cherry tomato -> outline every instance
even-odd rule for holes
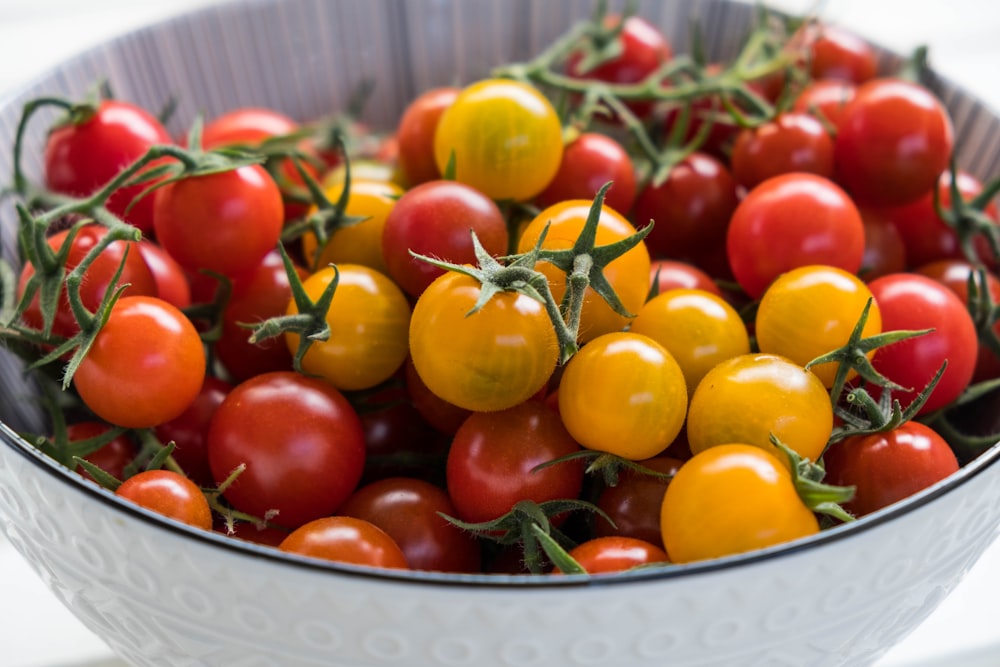
[[[481,549],[477,539],[445,519],[440,515],[456,516],[455,508],[447,492],[431,483],[418,479],[402,477],[394,477],[380,480],[359,488],[338,510],[339,515],[350,516],[368,521],[385,531],[399,545],[412,569],[472,573],[481,571]]]
[[[148,470],[136,474],[123,482],[116,490],[116,495],[152,511],[172,519],[206,530],[212,530],[212,514],[207,500],[199,487],[184,476],[168,470]]]
[[[606,536],[589,539],[567,552],[589,575],[622,572],[636,567],[658,563],[668,563],[669,559],[665,551],[660,546],[637,538],[617,536]]]
[[[833,428],[833,412],[830,398],[823,384],[816,375],[783,357],[771,354],[750,353],[722,362],[706,374],[692,396],[688,413],[687,430],[688,443],[694,456],[717,445],[732,443],[752,444],[784,461],[787,457],[770,442],[771,433],[804,458],[816,461],[824,450]]]
[[[834,79],[822,79],[809,82],[797,96],[792,108],[796,112],[814,114],[827,122],[834,128],[838,127],[842,119],[843,111],[856,94],[856,86],[851,83]]]
[[[883,209],[863,207],[859,209],[862,217],[865,239],[865,248],[859,273],[860,277],[868,282],[884,275],[905,271],[908,265],[903,239],[898,229],[886,216]]]
[[[283,540],[279,546],[282,551],[336,562],[390,569],[409,569],[405,555],[393,539],[382,530],[367,521],[351,517],[334,516],[316,519],[296,529]]]
[[[873,79],[858,87],[854,98],[844,110],[835,141],[835,157],[838,179],[858,202],[873,205],[899,205],[914,201],[932,190],[941,174],[948,166],[954,143],[954,133],[951,120],[943,104],[928,90],[918,84],[896,79]]]
[[[727,233],[726,246],[731,268],[742,289],[752,298],[759,298],[770,283],[780,274],[797,267],[814,264],[827,264],[855,274],[860,267],[864,250],[864,227],[859,211],[848,195],[830,180],[813,174],[791,173],[771,178],[751,190],[735,211]]]
[[[458,95],[459,89],[452,87],[443,87],[429,90],[419,95],[411,101],[403,112],[397,127],[396,135],[399,145],[399,165],[407,184],[412,187],[428,181],[439,179],[441,174],[434,157],[434,143],[436,130],[442,114],[454,101]]]
[[[626,215],[631,211],[636,195],[637,185],[634,165],[630,156],[621,143],[606,135],[595,132],[584,132],[565,147],[562,160],[558,170],[546,189],[535,198],[536,205],[541,209],[570,199],[593,199],[602,186],[609,182],[614,183],[607,192],[604,203],[613,210]]]
[[[812,24],[807,28],[810,54],[809,63],[809,72],[813,79],[839,80],[856,84],[861,84],[875,77],[877,72],[877,61],[874,48],[868,43],[853,32],[834,25],[820,25]]]
[[[105,445],[83,458],[117,479],[123,479],[126,467],[133,461],[138,451],[136,445],[127,434],[121,434],[111,440]],[[97,421],[83,421],[67,425],[66,432],[67,440],[72,443],[100,436],[105,433],[111,428],[108,424]],[[91,475],[82,468],[77,468],[78,472],[84,477],[92,480]]]
[[[478,310],[470,313],[480,297],[481,286],[478,280],[456,272],[450,272],[435,280],[423,293],[414,307],[409,334],[409,348],[414,367],[425,385],[440,398],[460,408],[481,411],[501,410],[512,407],[532,396],[544,386],[554,371],[558,357],[558,343],[552,323],[542,304],[529,296],[514,292],[502,292],[495,295]]]
[[[566,364],[560,381],[558,397],[559,412],[570,434],[584,447],[634,460],[651,458],[665,450],[679,433],[684,421],[688,400],[684,374],[679,364],[665,348],[653,339],[634,332],[617,332],[600,336],[582,347]]]
[[[681,563],[710,559],[754,550],[791,541],[817,533],[820,529],[816,517],[803,503],[798,495],[789,472],[780,460],[755,445],[733,443],[718,445],[696,455],[679,469],[665,492],[661,510],[662,541],[672,562]]]
[[[217,484],[227,479],[239,465],[247,466],[224,494],[235,508],[259,518],[264,518],[274,512],[273,523],[289,528],[295,528],[315,519],[331,515],[355,489],[363,472],[365,450],[362,427],[357,413],[344,396],[327,382],[292,372],[273,372],[257,376],[234,387],[213,416],[207,438],[209,462]]]
[[[806,172],[829,178],[834,177],[834,141],[817,118],[805,113],[787,112],[779,115],[776,119],[752,128],[746,128],[737,135],[731,154],[731,167],[733,177],[737,183],[749,189],[771,177],[792,172]]]
[[[956,472],[959,466],[955,455],[945,440],[936,432],[924,424],[911,421],[887,432],[863,436],[855,436],[831,445],[823,457],[826,471],[825,483],[855,487],[855,494],[852,500],[843,504],[844,508],[856,516],[866,515],[895,503],[928,487]]]
[[[166,251],[188,271],[210,270],[231,277],[254,269],[266,254],[276,246],[281,232],[284,217],[280,192],[274,181],[260,165],[249,165],[227,171],[186,178],[169,184],[155,191],[154,226],[157,239]]]
[[[204,487],[212,487],[214,480],[208,461],[207,448],[207,434],[212,417],[232,387],[227,381],[208,374],[205,378],[201,389],[190,405],[177,417],[155,427],[155,434],[162,443],[174,442],[175,447],[171,456],[191,480]]]
[[[660,259],[652,261],[650,271],[651,287],[655,287],[656,294],[661,294],[672,289],[699,289],[722,297],[722,291],[710,276],[697,266],[681,261]]]
[[[180,309],[185,309],[191,305],[191,288],[183,268],[167,253],[156,243],[144,239],[136,245],[143,260],[150,272],[156,285],[156,291],[155,295]]]
[[[303,288],[314,303],[333,280],[339,281],[326,314],[329,336],[326,340],[314,340],[302,360],[304,372],[322,377],[341,390],[369,389],[388,379],[400,368],[407,357],[410,316],[410,306],[401,290],[384,274],[365,266],[348,264],[318,270],[304,282]],[[299,344],[300,334],[287,332],[285,338],[289,350],[294,353]],[[287,315],[299,313],[295,301],[288,303]]]
[[[895,343],[878,349],[873,359],[875,369],[909,391],[893,391],[892,395],[905,408],[930,381],[947,359],[948,366],[939,382],[918,414],[924,414],[945,406],[957,398],[970,382],[975,368],[978,340],[975,326],[964,303],[948,288],[933,279],[917,274],[904,273],[887,275],[872,281],[869,286],[880,308],[884,331],[934,329],[930,333]]]
[[[384,256],[388,274],[409,295],[416,298],[438,277],[444,273],[444,269],[414,257],[411,252],[458,264],[473,264],[476,260],[471,232],[475,232],[483,248],[493,256],[507,254],[509,241],[506,221],[498,206],[484,194],[467,185],[455,181],[433,180],[414,187],[400,197],[385,220],[384,230],[380,240],[380,251]]]
[[[449,162],[454,158],[456,180],[477,189],[492,199],[526,201],[540,193],[550,182],[558,169],[563,153],[562,127],[558,115],[548,100],[531,85],[512,80],[486,79],[464,88],[440,118],[435,135],[434,150],[436,163],[441,173],[446,173]]]
[[[527,401],[506,410],[473,413],[456,432],[448,456],[446,467],[447,488],[460,519],[470,522],[483,522],[495,519],[510,511],[518,501],[528,500],[540,503],[551,500],[576,499],[582,490],[584,468],[578,460],[566,461],[536,470],[540,465],[579,451],[580,447],[563,425],[557,413],[539,401]]]
[[[834,267],[814,265],[794,269],[778,277],[765,292],[759,304],[755,324],[755,330],[759,351],[781,355],[800,365],[804,365],[819,357],[842,347],[847,343],[864,310],[866,303],[872,301],[861,337],[870,337],[882,332],[880,309],[869,288],[855,275]],[[812,372],[829,388],[833,385],[838,365],[832,361],[811,367]]]
[[[611,520],[613,524],[600,516],[594,518],[594,532],[596,536],[617,535],[639,539],[663,547],[660,524],[660,513],[663,496],[669,480],[626,468],[620,473],[617,485],[604,487],[595,503]],[[674,475],[682,464],[681,460],[668,456],[660,456],[636,462],[645,468],[667,475]]]
[[[411,357],[405,364],[405,381],[407,394],[413,405],[427,422],[434,428],[440,432],[449,435],[453,435],[472,411],[447,402],[428,389],[416,370]]]
[[[194,326],[180,310],[157,297],[125,296],[116,302],[73,377],[73,382],[83,402],[100,418],[112,424],[133,428],[152,427],[177,417],[191,404],[202,386],[206,372],[206,358],[200,337]]]

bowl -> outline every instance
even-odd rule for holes
[[[479,575],[384,571],[307,559],[188,527],[122,501],[50,460],[16,434],[44,429],[31,384],[15,356],[0,350],[0,529],[65,606],[127,662],[136,665],[224,665],[228,667],[368,666],[449,667],[760,665],[862,666],[873,662],[929,616],[996,537],[1000,522],[1000,447],[984,452],[947,479],[889,508],[785,546],[665,569],[632,571],[614,577]],[[588,4],[570,0],[325,2],[321,0],[258,0],[218,4],[121,37],[66,62],[0,102],[0,145],[11,146],[23,102],[44,93],[80,97],[90,82],[105,76],[118,96],[155,109],[178,93],[177,119],[216,114],[238,105],[266,105],[305,120],[341,107],[363,77],[377,81],[365,120],[377,127],[392,127],[406,102],[424,89],[482,77],[498,62],[529,56],[591,10]],[[704,16],[705,45],[718,58],[730,57],[755,8],[747,4],[717,0],[679,0],[669,3],[640,3],[640,12],[662,28],[680,52],[688,48],[687,16]],[[989,139],[1000,135],[1000,120],[967,92],[941,80],[941,94],[956,121],[960,163],[982,179],[998,171],[1000,156]],[[30,127],[24,154],[29,176],[39,175],[43,122]],[[7,200],[0,212],[4,258],[13,260],[17,220]],[[2,152],[0,173],[11,173],[11,154]],[[881,51],[883,66],[898,64],[898,55]]]

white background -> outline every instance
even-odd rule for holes
[[[823,15],[891,48],[907,53],[919,44],[930,45],[931,61],[935,68],[1000,111],[1000,1],[987,0],[835,0],[820,6]],[[155,6],[133,0],[0,0],[0,95],[82,49],[137,26],[204,4],[206,0],[165,0]],[[119,665],[104,645],[76,622],[43,587],[28,566],[0,537],[0,666],[7,667],[111,667]],[[877,667],[1000,667],[1000,544],[989,551],[960,587],[922,627],[881,661]],[[801,0],[773,0],[768,4],[800,14],[814,8],[817,3]]]

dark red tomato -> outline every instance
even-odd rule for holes
[[[365,452],[362,427],[357,413],[342,394],[326,382],[291,372],[274,372],[256,376],[234,387],[212,418],[208,434],[208,457],[215,481],[221,484],[240,464],[247,467],[224,494],[234,508],[263,519],[275,511],[274,524],[295,528],[315,519],[332,514],[355,489],[363,471]]]
[[[441,174],[437,166],[434,154],[434,136],[440,116],[458,95],[459,89],[454,87],[443,87],[430,90],[416,97],[405,109],[397,127],[396,137],[398,144],[398,163],[408,186],[412,187],[428,181],[440,179]]]
[[[876,351],[872,363],[877,370],[891,380],[913,391],[895,391],[891,394],[905,408],[935,375],[946,359],[949,365],[919,414],[925,414],[947,405],[960,395],[970,382],[975,368],[978,340],[976,329],[965,304],[948,287],[928,277],[910,273],[898,273],[884,276],[869,283],[869,287],[881,311],[883,331],[934,329],[930,333],[880,348]]]
[[[843,507],[856,516],[869,514],[906,498],[938,482],[958,470],[959,466],[955,455],[945,440],[927,425],[910,421],[886,433],[852,437],[830,446],[824,454],[826,473],[825,482],[836,485],[854,486],[856,490],[852,500]]]
[[[914,201],[930,192],[949,163],[954,143],[954,133],[951,119],[943,104],[928,90],[918,84],[901,80],[881,78],[872,80],[858,87],[854,98],[844,110],[835,141],[835,156],[838,179],[859,203],[884,206],[899,205]]]
[[[672,260],[654,260],[651,264],[650,276],[651,280],[651,286],[655,284],[657,294],[665,292],[671,289],[702,289],[722,297],[722,292],[719,287],[706,272],[691,264],[684,262]]]
[[[627,469],[622,472],[616,485],[604,487],[596,503],[612,520],[613,524],[602,517],[594,518],[594,531],[597,536],[610,536],[614,535],[640,539],[662,548],[660,513],[664,494],[669,480]],[[646,468],[667,475],[673,475],[682,464],[681,460],[666,456],[661,456],[636,462]]]
[[[186,410],[177,417],[155,427],[155,434],[162,443],[174,442],[175,446],[172,455],[177,464],[183,469],[186,475],[201,486],[210,487],[214,482],[207,455],[207,434],[212,417],[232,388],[229,383],[217,377],[208,375],[204,380],[201,390]]]
[[[621,24],[619,36],[621,48],[617,54],[593,67],[587,68],[587,63],[579,52],[572,54],[567,61],[566,68],[569,75],[576,78],[594,79],[605,82],[617,84],[629,84],[641,81],[657,70],[661,65],[673,57],[672,47],[661,31],[644,19],[635,15],[627,16],[622,24],[621,16],[609,15],[605,19],[605,27],[613,27]],[[627,105],[633,113],[640,118],[647,116],[653,107],[650,102],[631,102]]]
[[[290,531],[277,527],[245,521],[234,522],[232,526],[227,525],[225,521],[217,520],[214,525],[215,531],[229,537],[267,546],[278,547],[290,533]]]
[[[650,184],[643,188],[637,197],[633,218],[640,227],[654,221],[654,227],[646,238],[646,243],[652,256],[686,259],[697,259],[709,250],[722,245],[730,219],[738,203],[736,185],[727,167],[719,160],[705,153],[695,152],[673,167],[664,182],[657,186]]]
[[[219,360],[230,374],[238,381],[246,380],[256,375],[273,371],[292,370],[292,355],[284,341],[279,337],[264,340],[254,344],[248,341],[252,331],[244,325],[254,325],[272,317],[285,315],[291,296],[290,281],[278,250],[271,250],[254,270],[233,282],[233,294],[223,311],[221,336],[214,347]],[[306,270],[297,266],[298,276],[304,280],[308,274]]]
[[[185,178],[162,187],[155,192],[154,223],[156,237],[164,249],[182,266],[189,271],[210,270],[232,278],[257,266],[265,255],[276,247],[283,225],[284,217],[281,193],[272,177],[260,165],[250,165],[223,172]]]
[[[472,412],[467,409],[456,406],[440,398],[427,387],[416,371],[411,359],[408,358],[404,366],[406,387],[407,393],[411,402],[425,420],[434,428],[444,434],[453,435]]]
[[[167,253],[158,244],[144,239],[136,245],[156,284],[156,296],[180,309],[184,309],[191,305],[191,288],[183,268]]]
[[[806,113],[788,112],[780,115],[774,120],[741,131],[737,136],[732,149],[730,165],[733,177],[738,184],[750,189],[771,177],[792,172],[807,172],[830,178],[834,176],[834,141],[820,121]]]
[[[906,255],[909,267],[915,267],[940,259],[964,259],[965,255],[956,232],[937,213],[934,202],[934,195],[932,190],[910,204],[885,209],[884,214],[898,230],[906,249]],[[969,201],[982,192],[983,186],[977,178],[966,172],[958,171],[955,183],[964,201]],[[950,171],[945,171],[940,176],[937,187],[940,206],[946,211],[952,207],[951,185],[952,175]],[[991,265],[996,263],[985,237],[978,237],[974,243],[980,260]],[[984,214],[994,221],[998,219],[996,202],[990,202],[984,209]]]
[[[520,500],[540,501],[577,498],[582,488],[584,469],[578,460],[564,462],[535,471],[536,467],[560,457],[579,451],[580,447],[567,432],[557,413],[539,401],[528,401],[507,410],[473,413],[456,432],[448,457],[446,468],[447,487],[460,519],[471,522],[489,521],[507,513]]]
[[[636,567],[658,563],[669,563],[669,557],[661,546],[637,538],[616,536],[605,536],[591,539],[578,545],[569,551],[569,555],[589,574],[597,574],[623,572]],[[559,573],[558,569],[553,573]]]
[[[758,298],[777,276],[791,269],[812,264],[830,265],[855,274],[860,268],[864,250],[864,228],[860,213],[850,197],[838,186],[828,179],[813,174],[793,173],[770,178],[751,190],[736,209],[728,229],[726,246],[732,272],[742,289],[752,298]]]
[[[822,79],[808,83],[798,95],[792,107],[793,111],[801,113],[810,113],[822,118],[835,128],[839,126],[846,105],[853,99],[856,93],[856,87],[854,83],[832,79]]]
[[[125,469],[134,459],[137,453],[137,448],[133,440],[123,433],[110,441],[99,449],[84,457],[89,462],[100,468],[118,480],[123,479]],[[67,440],[72,443],[100,436],[110,430],[110,425],[97,421],[85,421],[67,425]],[[89,473],[81,468],[77,470],[87,479],[93,479]]]
[[[446,491],[424,480],[404,477],[394,477],[380,480],[359,488],[338,510],[338,514],[366,520],[384,530],[399,545],[412,569],[451,572],[475,573],[481,571],[481,549],[477,538],[444,519],[441,515],[455,516],[455,509]]]
[[[619,142],[605,135],[594,132],[584,132],[565,147],[559,169],[544,191],[535,198],[536,205],[542,209],[563,201],[578,199],[593,199],[601,187],[609,182],[613,183],[605,198],[605,205],[626,216],[630,212],[635,201],[637,185],[634,165],[630,156]]]
[[[119,100],[102,100],[93,113],[80,122],[62,125],[54,129],[47,138],[44,156],[44,174],[46,187],[56,192],[73,196],[87,196],[95,192],[148,151],[152,145],[172,143],[169,133],[153,115],[139,106]],[[146,232],[152,229],[152,198],[141,199],[125,216],[125,209],[147,185],[138,185],[118,190],[107,204],[110,210]]]
[[[508,232],[504,217],[498,206],[487,196],[467,185],[454,181],[437,180],[424,183],[409,190],[398,199],[386,218],[382,236],[382,251],[390,276],[409,296],[418,297],[433,280],[443,274],[444,270],[413,257],[412,252],[456,263],[475,263],[475,258],[470,230],[474,231],[483,247],[491,254],[497,256],[508,252]]]
[[[861,207],[860,211],[864,225],[865,247],[859,276],[867,282],[884,275],[901,272],[908,266],[905,247],[901,235],[898,230],[884,214],[884,210]]]
[[[80,284],[80,295],[83,305],[92,312],[96,311],[108,290],[113,288],[112,280],[120,266],[124,263],[118,285],[130,285],[123,294],[138,296],[156,296],[158,291],[154,278],[143,258],[138,242],[118,240],[111,243],[103,250],[86,271]],[[96,224],[89,224],[80,228],[72,238],[65,264],[67,273],[77,267],[84,258],[107,234],[107,228]],[[70,306],[66,290],[61,289],[52,330],[54,334],[69,337],[78,332],[79,328]],[[43,321],[37,291],[22,316],[25,323],[33,328],[42,328]],[[63,230],[49,237],[48,244],[55,251],[60,250],[70,234],[70,230]],[[23,294],[28,281],[35,273],[33,266],[29,263],[24,265],[19,279],[19,294]]]
[[[861,84],[875,77],[877,72],[877,62],[874,47],[854,33],[838,26],[810,24],[809,29],[809,72],[813,79],[825,79],[846,81],[855,84]]]
[[[282,541],[279,548],[283,551],[331,561],[382,568],[409,569],[404,553],[391,537],[382,530],[369,522],[352,517],[334,516],[319,518],[298,528]]]
[[[182,475],[168,470],[148,470],[136,474],[123,482],[116,491],[116,495],[152,511],[172,519],[206,530],[212,530],[212,513],[207,500],[200,488],[193,482]]]

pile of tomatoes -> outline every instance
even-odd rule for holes
[[[2,337],[64,391],[52,394],[52,432],[25,436],[69,468],[141,505],[191,525],[310,556],[373,566],[463,572],[603,572],[708,559],[784,543],[881,509],[945,478],[996,438],[963,436],[952,415],[1000,377],[995,184],[984,185],[952,163],[953,122],[931,89],[916,81],[877,73],[873,48],[849,33],[815,22],[759,26],[736,62],[704,64],[699,56],[676,55],[662,33],[639,16],[606,15],[575,28],[531,62],[506,65],[467,87],[429,90],[409,104],[394,131],[379,135],[351,117],[301,123],[271,108],[241,108],[192,124],[185,137],[174,137],[151,111],[108,97],[75,103],[43,99],[25,107],[25,124],[39,108],[56,104],[66,114],[46,135],[43,185],[15,174],[23,267],[7,284]]]

